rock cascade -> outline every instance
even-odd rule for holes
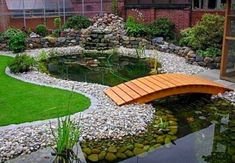
[[[86,29],[81,30],[81,46],[85,48],[85,49],[94,50],[104,50],[111,49],[120,45],[121,39],[122,37],[125,33],[124,27],[123,18],[117,16],[113,14],[105,14],[102,16],[97,16],[93,18],[93,20],[94,24]]]

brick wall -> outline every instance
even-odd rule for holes
[[[164,17],[164,18],[168,18],[173,22],[174,22],[176,26],[176,30],[179,31],[186,28],[190,26],[190,10],[188,9],[179,10],[173,9],[158,9],[160,10],[156,10],[156,19]]]
[[[156,9],[153,8],[149,9],[138,9],[138,11],[142,13],[144,17],[145,23],[150,23],[159,18],[168,18],[173,22],[174,22],[176,26],[176,30],[178,31],[182,29],[184,29],[190,26],[190,10],[188,9],[179,10],[173,9]],[[126,14],[127,12],[127,16],[130,15],[134,17],[136,17],[136,12],[132,9],[127,9]]]
[[[26,19],[27,29],[35,29],[35,27],[39,24],[44,24],[44,18],[29,18],[31,19]],[[11,27],[19,28],[20,29],[24,26],[24,22],[23,18],[11,18],[9,23]],[[55,19],[52,17],[50,18],[46,18],[46,25],[49,29],[53,29],[54,27],[53,20]]]
[[[225,13],[223,10],[193,10],[192,13],[192,19],[191,26],[195,25],[198,21],[200,21],[203,15],[207,13],[212,14],[216,14],[223,15],[224,17]]]

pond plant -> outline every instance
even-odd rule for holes
[[[54,163],[65,163],[76,162],[80,162],[80,160],[77,156],[73,149],[74,147],[78,142],[78,141],[80,134],[80,130],[79,125],[78,125],[74,122],[71,120],[70,116],[68,116],[63,119],[64,118],[58,118],[58,124],[57,133],[53,132],[52,132],[55,139],[56,147],[54,150],[54,154],[53,152],[52,155],[55,155]]]

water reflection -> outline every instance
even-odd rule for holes
[[[148,153],[143,156],[134,157],[124,161],[121,163],[192,163],[205,162],[203,158],[203,156],[207,156],[211,154],[213,149],[213,141],[214,139],[215,125],[213,124],[208,127],[199,131],[195,132],[184,137],[176,140],[175,143],[177,145],[171,145],[171,147],[169,148],[164,147],[155,151]]]

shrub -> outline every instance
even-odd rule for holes
[[[55,27],[57,28],[61,28],[62,24],[61,18],[59,17],[57,18],[55,18],[53,22]]]
[[[65,23],[63,27],[64,28],[70,28],[78,30],[80,30],[80,29],[89,27],[92,23],[87,17],[83,16],[73,16],[69,18],[68,19]]]
[[[4,35],[1,31],[0,34],[0,43],[4,41]]]
[[[16,33],[18,34],[13,35],[10,37],[8,45],[9,45],[9,50],[10,50],[16,53],[21,52],[22,52],[26,49],[26,45],[25,41],[26,39],[26,35],[22,32],[20,33]]]
[[[179,45],[182,46],[191,46],[191,42],[193,34],[193,32],[192,28],[187,28],[185,29],[180,32],[180,36]]]
[[[118,13],[118,0],[112,0],[111,8],[112,12],[112,13],[117,15]]]
[[[144,25],[140,23],[137,22],[134,18],[135,17],[129,16],[128,17],[128,18],[125,24],[125,26],[127,33],[128,36],[145,36],[146,32],[146,29]]]
[[[198,53],[196,54],[201,56],[204,57],[212,57],[221,56],[221,50],[217,48],[208,48],[205,50],[199,50],[195,53]]]
[[[3,34],[6,39],[9,39],[14,36],[20,33],[24,33],[19,29],[11,28],[8,28]]]
[[[47,27],[45,25],[41,24],[37,25],[37,26],[35,30],[36,33],[42,36],[46,36],[48,32]]]
[[[174,23],[169,20],[171,19],[165,18],[162,18],[158,19],[151,24],[147,27],[147,32],[150,37],[164,37],[165,39],[169,39],[174,38],[175,26],[175,24]]]
[[[44,50],[41,50],[39,53],[38,57],[35,59],[40,62],[43,61],[47,60],[49,58],[49,54]]]
[[[53,29],[52,36],[55,37],[59,37],[62,31],[61,29],[55,29],[54,31]]]
[[[196,25],[190,29],[181,32],[181,38],[180,42],[181,44],[190,46],[194,49],[197,50],[205,50],[209,47],[214,48],[218,48],[220,49],[222,45],[224,21],[224,17],[223,16],[210,14],[205,14],[200,22]]]
[[[21,55],[17,55],[12,62],[8,65],[10,69],[10,71],[14,73],[18,73],[27,72],[32,69],[32,68],[35,64],[35,60],[31,57],[25,54]]]

